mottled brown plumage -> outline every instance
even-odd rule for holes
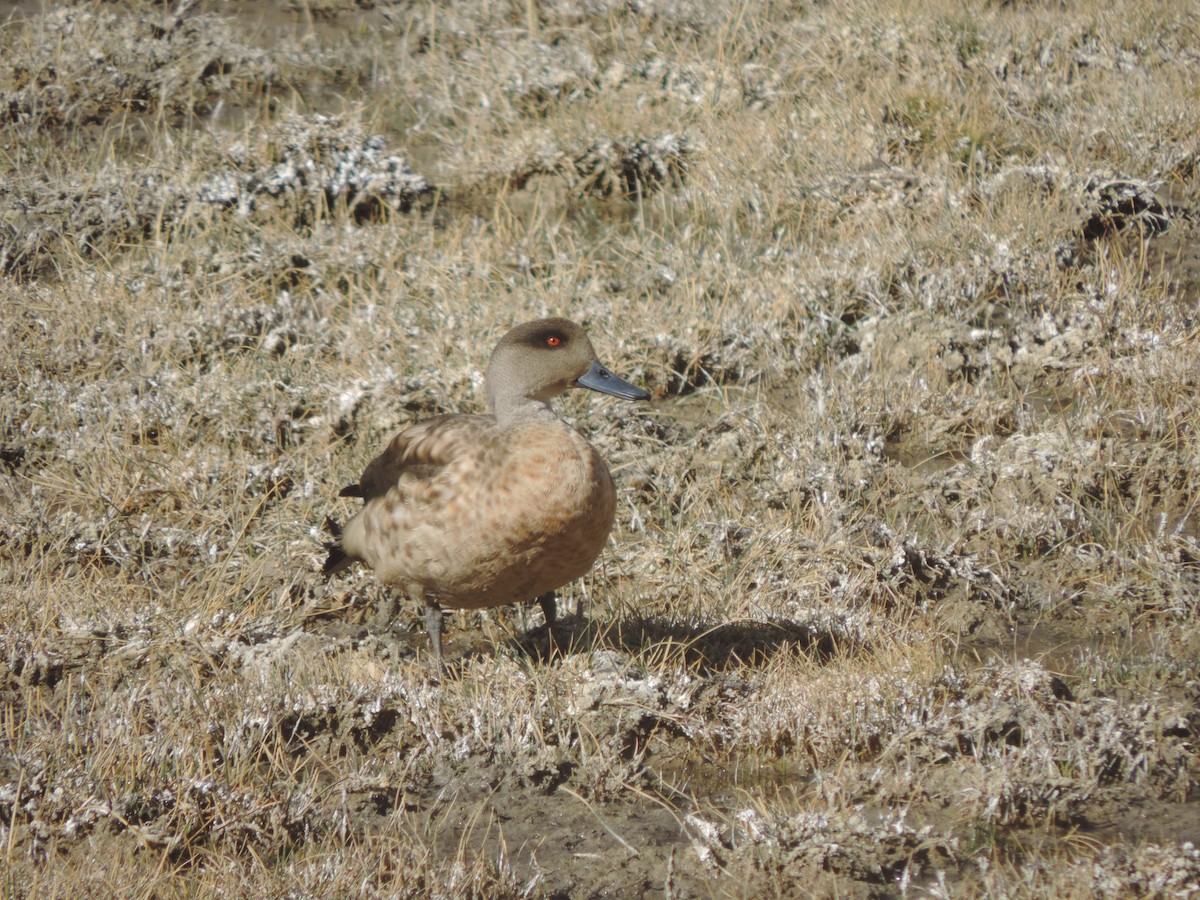
[[[557,417],[548,400],[571,387],[585,387],[628,399],[648,399],[649,394],[619,379],[599,364],[587,335],[573,321],[557,318],[524,323],[506,334],[493,352],[487,375],[488,415],[445,414],[416,424],[401,432],[342,495],[362,497],[365,507],[344,526],[325,563],[325,574],[333,574],[360,560],[369,564],[380,581],[425,602],[436,664],[441,665],[441,608],[483,608],[539,598],[551,626],[555,616],[554,590],[587,573],[606,542],[615,512],[615,490],[607,465],[585,438]]]

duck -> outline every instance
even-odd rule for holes
[[[503,335],[492,352],[486,374],[486,414],[443,414],[405,427],[366,467],[358,481],[342,489],[338,496],[362,499],[363,507],[341,527],[327,520],[334,537],[322,570],[330,578],[361,561],[371,568],[379,582],[424,605],[435,671],[445,671],[442,641],[444,609],[483,609],[537,599],[551,632],[557,620],[556,590],[588,573],[609,539],[615,516],[616,494],[612,473],[595,447],[553,410],[549,401],[570,389],[583,388],[630,401],[649,401],[650,393],[610,372],[600,361],[583,327],[568,319],[557,317],[524,322]]]

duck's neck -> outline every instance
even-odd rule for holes
[[[524,396],[513,396],[489,392],[488,401],[488,411],[494,415],[498,424],[502,427],[514,421],[533,418],[544,418],[557,419],[557,416],[547,400]]]

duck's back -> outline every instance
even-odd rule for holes
[[[615,509],[615,491],[609,470],[597,452],[579,433],[555,417],[533,417],[500,427],[491,416],[442,416],[406,429],[365,471],[359,487],[367,505],[346,527],[342,543],[348,553],[371,564],[381,581],[411,592],[417,589],[446,607],[481,608],[532,599],[586,574],[602,550],[612,526]]]

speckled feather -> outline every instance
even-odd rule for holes
[[[565,319],[548,319],[522,324],[504,336],[493,353],[488,373],[489,415],[443,415],[415,424],[399,434],[342,495],[362,497],[365,507],[344,526],[325,563],[326,574],[334,574],[360,559],[372,567],[380,581],[426,603],[437,615],[431,632],[440,661],[440,607],[483,608],[549,596],[552,614],[553,590],[586,574],[605,545],[615,514],[615,487],[605,462],[585,438],[555,415],[547,400],[570,387],[585,387],[628,399],[647,399],[649,395],[615,376],[598,363],[589,340],[578,326]]]
[[[616,493],[606,464],[582,436],[560,421],[532,420],[501,431],[491,417],[447,416],[417,424],[394,439],[386,451],[367,468],[360,484],[367,502],[362,512],[347,524],[341,538],[344,552],[371,565],[380,581],[411,592],[418,587],[426,597],[450,608],[482,608],[531,599],[586,574],[603,548],[613,523]]]

